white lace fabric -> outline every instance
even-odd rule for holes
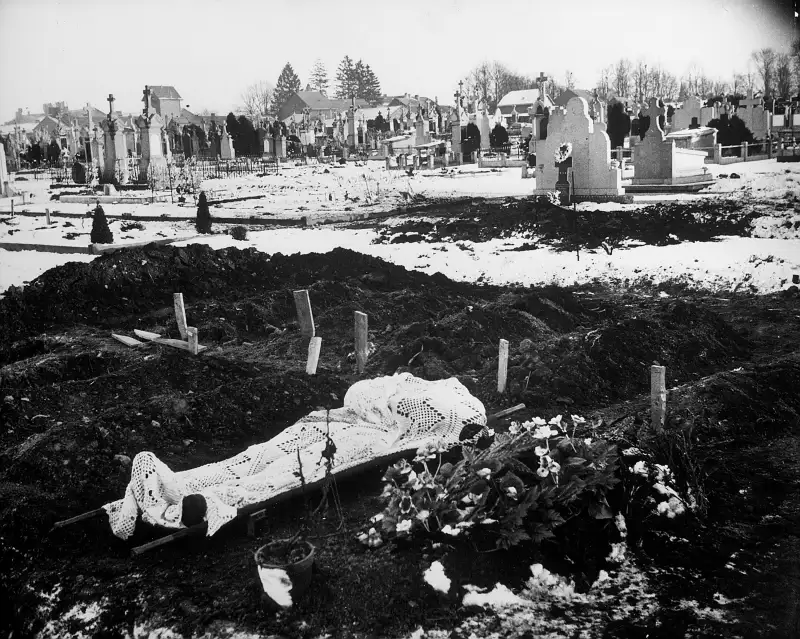
[[[115,536],[126,539],[134,532],[138,514],[145,522],[169,528],[182,528],[182,497],[200,493],[207,501],[207,534],[212,535],[223,525],[237,516],[237,509],[266,501],[282,493],[301,486],[300,468],[306,484],[325,478],[326,464],[322,454],[326,446],[326,431],[336,448],[331,472],[335,474],[400,452],[414,450],[428,442],[442,441],[449,446],[455,445],[465,425],[486,426],[485,407],[456,378],[429,382],[403,372],[398,375],[357,382],[346,392],[343,408],[313,412],[265,443],[251,446],[234,457],[182,472],[173,472],[151,452],[138,453],[133,460],[131,478],[123,499],[104,505]]]

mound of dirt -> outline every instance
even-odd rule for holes
[[[506,202],[486,201],[474,203],[461,210],[426,211],[426,218],[442,216],[440,220],[410,220],[382,229],[375,243],[485,241],[512,237],[535,238],[540,242],[559,250],[598,249],[603,242],[613,247],[632,240],[657,247],[689,241],[709,241],[725,235],[750,236],[752,224],[760,215],[754,211],[742,212],[740,203],[725,200],[661,203],[630,211],[574,211],[532,199],[521,199]]]

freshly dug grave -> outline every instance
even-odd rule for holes
[[[574,211],[531,198],[501,201],[476,199],[457,208],[445,207],[426,210],[424,219],[412,219],[382,229],[376,243],[484,241],[517,237],[537,239],[538,243],[560,250],[597,249],[605,242],[611,250],[620,244],[633,241],[655,246],[663,246],[690,241],[710,241],[721,236],[750,236],[752,222],[764,213],[752,207],[743,208],[741,201],[709,199],[686,202],[660,203],[630,211]]]
[[[413,545],[369,551],[353,540],[353,532],[379,510],[380,472],[341,485],[345,535],[317,539],[323,573],[289,617],[263,617],[251,557],[259,541],[247,539],[239,522],[210,539],[187,540],[132,560],[128,548],[162,534],[141,525],[131,543],[118,542],[101,521],[79,524],[47,537],[51,523],[121,497],[128,479],[130,459],[140,450],[151,450],[177,471],[229,456],[250,444],[267,439],[318,406],[338,406],[353,380],[353,310],[368,312],[373,346],[367,377],[406,369],[431,380],[456,373],[492,412],[522,398],[530,409],[519,417],[599,409],[614,398],[627,399],[648,389],[648,368],[654,359],[668,366],[668,386],[772,354],[777,346],[798,349],[797,300],[783,297],[725,300],[700,296],[688,301],[559,289],[504,289],[454,283],[441,276],[430,277],[347,251],[292,257],[193,246],[189,249],[153,248],[99,258],[79,278],[71,265],[45,273],[34,287],[0,300],[0,316],[18,328],[1,342],[0,466],[0,601],[12,606],[2,623],[23,637],[82,603],[105,600],[93,634],[126,630],[148,618],[192,634],[229,619],[250,628],[292,636],[314,636],[326,630],[341,636],[396,636],[419,625],[455,624],[465,614],[450,601],[442,601],[421,581],[421,574],[434,558]],[[578,575],[584,568],[557,561],[557,550],[547,555],[530,548],[470,557],[469,561],[444,560],[451,579],[490,586],[499,580],[514,588],[526,578],[530,562],[543,560]],[[129,349],[110,339],[109,328],[129,334],[134,326],[176,336],[171,293],[184,292],[190,324],[200,327],[201,342],[212,347],[197,358],[161,345]],[[299,334],[290,291],[308,287],[323,348],[319,374],[312,379],[303,373],[307,343]],[[292,536],[304,514],[303,503],[293,503],[272,512],[260,539]],[[510,396],[496,395],[497,340],[511,341]],[[332,534],[340,520],[332,508],[318,534]],[[751,388],[751,410],[770,410]],[[688,408],[701,415],[706,399],[699,398]]]

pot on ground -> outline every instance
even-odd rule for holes
[[[316,548],[309,542],[305,541],[293,543],[289,540],[277,540],[260,547],[254,554],[260,585],[264,593],[262,600],[266,609],[273,611],[289,607],[309,588],[312,579]]]

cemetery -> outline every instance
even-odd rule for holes
[[[13,637],[336,638],[471,639],[475,637],[791,637],[798,626],[800,493],[800,100],[765,100],[766,90],[673,92],[651,88],[634,93],[559,86],[542,70],[495,96],[479,91],[480,72],[459,81],[451,98],[382,94],[370,65],[345,57],[330,97],[314,71],[305,90],[287,62],[274,89],[226,115],[192,113],[174,85],[136,86],[137,112],[123,112],[113,92],[104,110],[47,103],[40,120],[23,131],[22,109],[0,138],[0,633]]]

